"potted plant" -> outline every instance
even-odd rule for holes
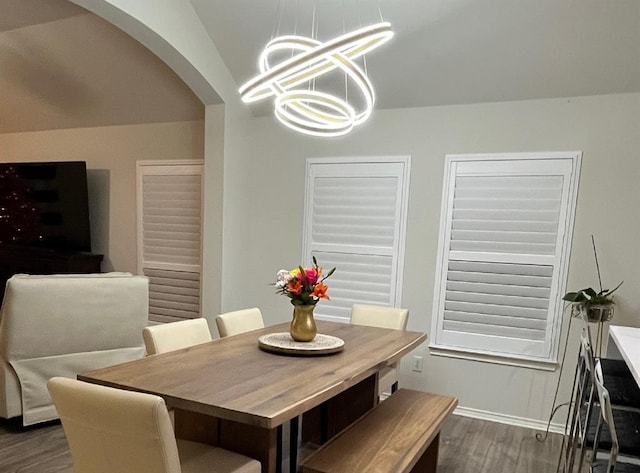
[[[589,322],[604,322],[612,319],[614,311],[614,301],[612,295],[622,284],[621,281],[614,289],[610,290],[606,289],[602,289],[598,292],[590,287],[574,292],[568,292],[562,299],[573,303],[576,310],[573,314],[584,313]]]
[[[614,289],[603,289],[599,268],[595,243],[594,239],[592,234],[592,241],[600,290],[597,292],[591,287],[586,288],[573,292],[568,292],[563,296],[563,300],[573,303],[572,312],[573,315],[583,314],[589,322],[604,322],[612,319],[614,311],[614,305],[613,294],[624,282],[620,282]]]

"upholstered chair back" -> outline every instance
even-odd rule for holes
[[[240,454],[205,444],[183,440],[176,440],[165,402],[161,397],[149,394],[122,390],[54,376],[48,383],[48,387],[60,416],[71,454],[75,473],[261,473],[261,463]]]
[[[407,325],[408,317],[409,313],[408,309],[370,305],[360,304],[354,304],[352,307],[350,323],[357,325],[364,325],[392,329],[405,330]]]
[[[261,312],[259,308],[251,308],[226,313],[219,315],[216,319],[216,323],[220,337],[224,337],[231,336],[250,331],[264,328],[264,321]]]
[[[75,473],[111,472],[128,473],[180,473],[181,469],[173,430],[164,400],[158,396],[115,389],[65,378],[54,377],[48,383],[49,390],[62,422],[72,456]]]
[[[352,308],[350,322],[356,325],[361,325],[400,330],[405,330],[407,325],[409,312],[408,309],[362,304],[354,304]],[[382,369],[378,374],[379,396],[389,392],[394,393],[398,388],[398,375],[399,371],[398,362]]]
[[[211,341],[212,339],[207,320],[203,318],[193,319],[150,326],[143,328],[143,337],[146,349],[147,355],[153,355],[176,350]]]

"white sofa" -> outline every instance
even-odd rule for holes
[[[144,351],[142,332],[148,321],[148,278],[127,273],[105,273],[101,274],[59,275],[15,275],[8,280],[0,314],[0,417],[10,418],[22,415],[24,426],[58,418],[46,386],[48,379],[54,376],[74,378],[80,373],[143,357]]]

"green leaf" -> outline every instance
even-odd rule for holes
[[[622,285],[624,281],[621,281],[613,290],[605,292],[605,294],[606,296],[610,296],[612,294]]]
[[[569,302],[582,302],[586,300],[587,300],[582,290],[577,292],[570,292],[566,294],[565,295],[562,299]]]
[[[586,289],[583,289],[582,291],[591,297],[595,297],[598,295],[594,289],[590,287]]]

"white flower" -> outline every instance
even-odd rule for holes
[[[293,278],[288,270],[281,269],[283,270],[278,271],[277,276],[277,282],[275,283],[275,287],[280,288],[282,288],[286,286],[288,282]]]

